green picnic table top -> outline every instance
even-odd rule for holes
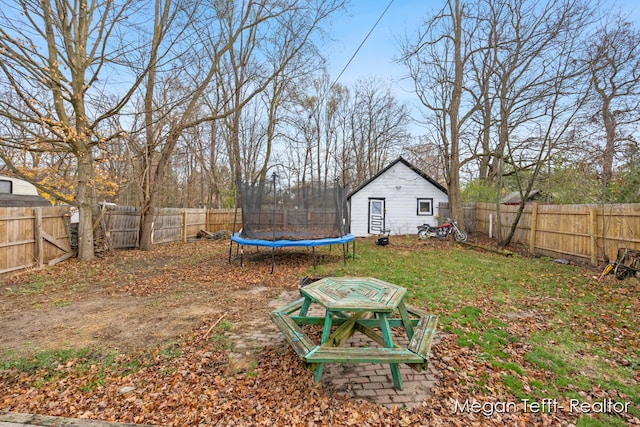
[[[328,277],[312,283],[301,289],[301,294],[331,311],[393,313],[406,294],[406,289],[402,287],[388,283],[378,279],[369,277]]]

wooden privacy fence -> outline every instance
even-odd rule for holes
[[[606,205],[544,205],[532,204],[526,206],[512,242],[526,245],[532,253],[554,257],[560,257],[589,262],[595,266],[616,258],[618,247],[640,250],[640,204]],[[70,210],[66,207],[40,207],[36,208],[0,208],[0,274],[30,268],[36,268],[71,257],[74,253],[70,240]],[[156,211],[153,232],[153,243],[165,243],[195,239],[200,230],[215,232],[224,230],[237,231],[241,223],[241,213],[236,214],[234,209],[217,210],[164,208]],[[97,210],[97,233],[102,232],[109,242],[112,249],[138,248],[138,232],[140,224],[140,208],[116,206],[105,206]],[[501,204],[502,229],[497,230],[497,214],[495,204],[476,203],[464,206],[465,225],[467,231],[496,236],[499,231],[505,237],[519,207]],[[444,205],[439,207],[440,216],[447,216],[448,209]],[[235,216],[236,229],[232,230]]]
[[[0,208],[0,274],[30,268],[40,268],[46,263],[51,265],[73,256],[73,252],[70,246],[69,235],[69,208],[63,207],[15,207],[13,208]]]
[[[200,230],[205,230],[211,232],[226,230],[230,231],[233,229],[235,209],[219,209],[215,210],[199,209],[161,208],[154,210],[154,222],[152,232],[152,243],[158,244],[189,240],[196,238]],[[112,249],[138,248],[139,229],[141,218],[139,208],[119,206],[108,206],[103,212],[103,222],[108,233]],[[240,213],[238,213],[236,229],[240,226],[241,218]]]
[[[476,203],[467,203],[463,205],[463,221],[465,229],[470,232],[475,232],[476,207]],[[450,217],[449,203],[445,202],[438,203],[438,211],[437,213],[440,217],[440,223]],[[459,218],[452,218],[455,220],[459,220]]]
[[[554,257],[560,257],[587,262],[594,266],[600,266],[604,263],[616,259],[618,248],[640,249],[640,204],[576,205],[542,205],[534,203],[526,205],[511,243],[524,244],[531,253]],[[472,231],[487,235],[506,236],[518,210],[517,205],[500,205],[501,229],[497,230],[497,213],[495,204],[476,203],[474,225]]]
[[[18,208],[0,208],[0,274],[31,268],[38,268],[46,264],[51,265],[75,255],[77,224],[71,224],[71,209],[67,207],[22,207]],[[210,232],[225,230],[231,231],[234,223],[235,209],[212,210],[200,209],[180,209],[164,208],[156,210],[153,231],[153,243],[164,243],[189,240],[196,238],[199,231],[204,229]],[[134,207],[103,205],[94,209],[95,237],[96,245],[100,242],[110,249],[126,249],[137,248],[140,223],[140,209]],[[238,212],[237,220],[239,225],[241,217]]]
[[[124,206],[114,206],[102,206],[94,211],[94,219],[100,225],[97,231],[103,233],[106,239],[109,249],[125,249],[138,247],[138,241],[140,221],[140,212],[139,208]]]

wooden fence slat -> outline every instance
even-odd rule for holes
[[[40,233],[41,237],[40,240],[43,241],[43,240],[48,242],[65,252],[70,252],[71,250],[70,245],[66,244],[66,242],[58,242],[57,239],[45,231],[43,229]]]
[[[537,214],[538,210],[537,207],[537,203],[533,203],[531,210],[530,226],[529,247],[529,251],[534,253],[535,249],[535,243],[537,231]]]
[[[42,208],[33,208],[34,215],[34,219],[33,226],[35,243],[34,252],[34,257],[36,261],[36,265],[40,268],[44,265],[44,244],[43,239],[46,233],[44,231],[42,227]]]
[[[589,224],[590,233],[589,231],[590,237],[590,252],[591,254],[590,263],[595,266],[598,264],[597,253],[598,240],[597,239],[597,212],[596,208],[591,208],[589,211],[590,219]]]
[[[10,247],[15,246],[21,246],[29,244],[33,244],[35,243],[35,239],[30,239],[28,240],[18,240],[10,242],[4,243],[0,243],[0,248]]]
[[[65,223],[65,217],[69,212],[68,207],[57,207],[46,207],[0,208],[0,274],[28,268],[40,268],[46,263],[70,253],[68,230]]]

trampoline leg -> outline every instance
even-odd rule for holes
[[[240,265],[242,268],[243,264],[243,250],[240,246],[239,250],[240,254]]]
[[[346,267],[346,265],[347,250],[348,244],[344,244],[342,245],[343,253],[343,263]]]
[[[271,270],[271,274],[273,274],[274,270],[274,260],[275,248],[272,248],[272,261]]]
[[[313,258],[313,262],[314,272],[316,269],[316,260],[315,251],[315,247],[316,246],[312,247]]]

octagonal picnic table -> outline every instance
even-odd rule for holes
[[[438,318],[404,303],[405,288],[370,277],[327,277],[301,288],[302,298],[272,312],[271,318],[295,351],[315,372],[315,381],[321,381],[324,363],[389,363],[395,389],[402,389],[402,381],[398,364],[405,363],[417,370],[426,369],[430,350]],[[378,343],[381,347],[360,347],[342,346],[357,330]],[[320,344],[314,343],[302,330],[303,325],[317,325],[323,328]],[[392,328],[400,328],[405,334],[410,344],[405,348],[393,342]],[[311,304],[317,304],[325,311],[322,317],[308,315]]]

